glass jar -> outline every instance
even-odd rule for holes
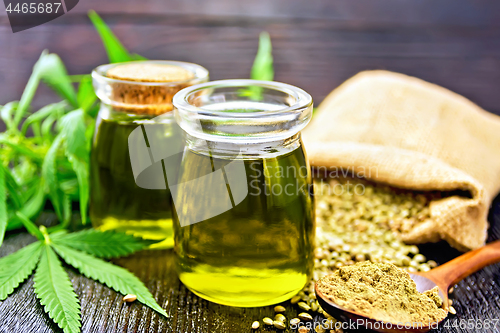
[[[315,225],[311,176],[299,133],[311,119],[313,104],[311,96],[299,88],[284,83],[249,80],[221,80],[198,85],[184,89],[175,95],[173,101],[176,120],[185,133],[186,141],[177,183],[171,187],[174,204],[174,232],[179,278],[190,290],[201,297],[220,304],[245,307],[262,306],[278,303],[292,297],[306,285],[312,272]]]
[[[92,74],[95,91],[101,101],[91,154],[91,166],[90,217],[94,227],[103,230],[116,230],[158,241],[153,247],[173,247],[171,200],[170,191],[164,175],[165,163],[158,159],[150,158],[151,152],[166,147],[182,150],[182,138],[173,118],[172,96],[178,91],[188,86],[208,81],[208,71],[199,65],[173,61],[143,61],[137,62],[102,65],[95,69]]]

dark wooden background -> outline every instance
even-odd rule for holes
[[[71,74],[82,74],[107,61],[104,49],[87,17],[87,10],[94,9],[102,15],[128,49],[151,59],[165,59],[190,61],[206,66],[210,71],[212,79],[248,77],[257,46],[259,32],[266,29],[272,36],[277,80],[297,85],[310,92],[318,103],[336,86],[359,71],[370,69],[386,69],[413,75],[444,86],[469,98],[487,110],[500,114],[500,107],[498,89],[500,85],[500,2],[496,0],[419,0],[415,1],[395,0],[253,0],[249,1],[227,0],[82,0],[70,13],[44,25],[12,34],[4,8],[0,3],[0,104],[19,98],[34,63],[44,49],[60,54]],[[36,104],[41,106],[52,97],[43,90]]]
[[[500,114],[500,1],[430,0],[405,1],[401,0],[252,0],[248,1],[234,0],[80,0],[79,4],[68,14],[42,26],[12,34],[4,8],[0,4],[0,104],[19,99],[34,64],[43,49],[61,55],[71,74],[83,74],[108,60],[98,37],[87,17],[87,10],[96,9],[129,49],[151,59],[185,60],[201,64],[210,70],[212,79],[248,77],[257,46],[259,31],[266,30],[271,34],[274,50],[276,80],[290,83],[308,90],[318,103],[336,86],[359,71],[370,69],[386,69],[413,75],[446,87],[467,97],[489,111]],[[171,268],[171,252],[150,251],[117,261],[138,275],[172,316],[170,321],[163,320],[139,304],[125,305],[116,293],[69,270],[74,285],[82,304],[83,332],[224,332],[233,333],[248,332],[252,321],[272,314],[272,308],[238,309],[216,305],[195,297],[180,284]],[[494,265],[470,277],[458,285],[454,294],[458,316],[449,320],[451,324],[466,320],[481,321],[500,318],[500,265]],[[52,332],[58,330],[43,312],[33,293],[31,279],[0,305],[0,332]],[[457,255],[445,244],[423,246],[424,253],[442,263]],[[5,255],[33,240],[27,234],[9,234],[0,254]],[[491,224],[490,241],[500,237],[500,199],[496,200],[490,215]],[[53,94],[45,88],[38,93],[34,106],[39,107],[55,99]],[[440,328],[439,332],[499,332],[500,329],[480,329]],[[297,314],[296,309],[288,306],[287,318]]]

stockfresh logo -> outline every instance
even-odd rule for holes
[[[35,27],[50,21],[63,15],[75,7],[79,0],[4,0],[6,10],[13,33],[21,31]]]

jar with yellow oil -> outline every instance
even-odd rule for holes
[[[185,133],[186,147],[182,156],[177,183],[171,187],[174,206],[174,231],[179,279],[194,293],[210,301],[231,306],[249,307],[270,305],[289,299],[302,289],[308,281],[313,268],[313,251],[315,230],[311,176],[300,134],[311,118],[313,105],[311,96],[301,89],[284,83],[248,80],[222,80],[189,87],[176,94],[173,101],[177,122]]]
[[[104,65],[95,69],[92,74],[95,91],[101,101],[91,154],[91,163],[90,216],[93,226],[101,230],[115,230],[158,241],[153,247],[167,248],[173,246],[171,197],[166,172],[171,174],[176,172],[174,163],[165,163],[158,153],[166,149],[181,150],[183,146],[181,133],[174,121],[172,99],[175,93],[186,87],[208,81],[208,71],[199,65],[189,63],[172,61],[143,61],[137,62]]]

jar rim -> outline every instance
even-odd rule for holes
[[[174,95],[172,102],[175,108],[184,111],[202,114],[206,116],[210,115],[228,118],[235,117],[233,118],[245,117],[245,118],[269,116],[275,116],[282,113],[306,109],[313,104],[312,96],[302,89],[289,84],[275,81],[268,81],[248,79],[226,79],[222,80],[211,81],[187,87],[181,90]],[[256,112],[233,112],[229,113],[224,111],[215,111],[193,105],[189,102],[189,97],[200,91],[217,88],[228,88],[245,87],[248,86],[255,86],[270,89],[288,94],[296,100],[292,105],[274,110],[268,110]]]
[[[286,139],[301,131],[309,122],[312,116],[313,102],[312,97],[302,89],[286,83],[245,79],[230,79],[208,82],[188,87],[181,90],[175,94],[172,102],[177,123],[187,133],[195,137],[209,141],[218,141],[248,143],[262,142]],[[255,87],[262,88],[262,95],[255,95],[260,98],[254,98],[252,90],[244,90]],[[274,103],[279,94],[283,103]],[[240,103],[246,105],[250,104],[249,108],[236,106]],[[203,105],[194,105],[198,102],[210,102]],[[197,97],[206,96],[201,101]]]
[[[207,69],[200,65],[188,62],[164,60],[143,60],[139,61],[134,61],[115,63],[100,65],[93,70],[91,74],[93,79],[94,79],[111,84],[114,83],[129,84],[137,86],[176,86],[187,83],[194,84],[204,82],[208,79],[209,73]],[[183,68],[194,74],[194,77],[184,80],[162,82],[144,81],[139,81],[120,79],[108,77],[106,74],[108,70],[117,66],[125,65],[126,64],[149,64],[166,65],[182,67]]]

